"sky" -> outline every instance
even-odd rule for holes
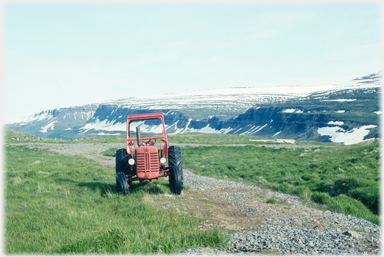
[[[95,103],[136,96],[177,93],[186,91],[235,87],[251,87],[281,85],[342,85],[355,78],[381,71],[380,24],[380,8],[378,4],[349,3],[327,4],[271,4],[249,3],[184,4],[158,3],[135,4],[131,3],[113,4],[47,4],[9,3],[4,5],[3,40],[4,123],[20,120],[25,116],[34,114],[44,110]]]

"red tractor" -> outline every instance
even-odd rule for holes
[[[181,152],[179,146],[169,146],[165,128],[163,113],[151,113],[149,114],[127,115],[127,132],[126,149],[119,149],[116,153],[116,177],[117,191],[125,195],[129,194],[130,189],[133,181],[140,181],[156,179],[169,176],[169,183],[172,194],[180,194],[183,187],[183,173]],[[136,138],[131,137],[135,132],[130,130],[136,124]],[[158,139],[158,145],[155,144]],[[141,137],[147,135],[149,137]]]

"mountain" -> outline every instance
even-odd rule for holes
[[[99,106],[96,104],[87,105],[74,107],[63,108],[51,110],[43,111],[34,115],[27,117],[21,122],[10,123],[5,125],[5,127],[18,131],[34,135],[40,137],[46,137],[55,138],[55,135],[59,136],[60,132],[64,132],[72,129],[72,127],[80,126],[93,117],[94,113],[95,113]]]
[[[283,138],[291,138],[299,140],[327,142],[329,141],[350,144],[361,142],[367,139],[379,137],[379,98],[380,88],[367,88],[363,89],[356,89],[342,90],[325,93],[315,93],[303,99],[296,99],[283,103],[273,104],[267,104],[252,108],[239,116],[231,122],[222,123],[222,128],[240,128],[234,133],[239,134],[252,135],[264,137]],[[232,134],[232,129],[227,132]]]
[[[98,104],[70,107],[44,111],[27,118],[21,122],[6,124],[6,128],[31,134],[41,137],[71,139],[101,135],[125,134],[126,126],[126,115],[131,114],[158,112],[164,112],[167,133],[176,133],[193,132],[243,134],[266,137],[306,140],[342,142],[348,144],[360,142],[367,139],[379,137],[379,99],[381,74],[376,73],[356,78],[341,86],[326,85],[318,86],[286,86],[251,88],[243,87],[215,90],[193,91],[175,94],[125,98]],[[149,130],[151,125],[147,123]]]

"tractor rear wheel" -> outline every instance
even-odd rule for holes
[[[183,190],[183,174],[182,159],[180,147],[176,146],[170,146],[168,150],[168,160],[169,166],[177,166],[181,175],[181,187]]]
[[[183,188],[182,189],[183,183],[181,173],[178,167],[173,165],[169,167],[171,175],[170,173],[169,179],[170,189],[173,194],[180,194]]]
[[[129,189],[125,174],[122,172],[120,172],[116,174],[116,180],[117,190],[118,192],[123,194],[124,195],[129,195]]]

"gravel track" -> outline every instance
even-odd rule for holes
[[[270,191],[256,186],[240,182],[201,176],[196,175],[188,170],[184,170],[184,184],[197,191],[207,192],[211,200],[222,204],[226,209],[238,212],[242,218],[246,220],[247,227],[236,227],[235,232],[231,234],[228,249],[195,248],[181,251],[179,255],[234,255],[266,253],[300,255],[315,254],[349,255],[366,254],[381,254],[380,227],[365,220],[348,215],[319,210],[301,203],[298,197]],[[100,144],[60,144],[26,143],[13,145],[24,145],[30,148],[41,148],[60,153],[87,157],[108,165],[115,165],[114,158],[106,158],[101,153],[111,147],[124,148],[124,144],[119,143],[115,144],[108,143]],[[268,204],[266,199],[275,198],[279,204]]]
[[[298,197],[271,191],[239,182],[218,179],[196,175],[186,169],[184,174],[185,184],[196,190],[209,191],[212,196],[231,208],[241,212],[249,224],[256,220],[258,224],[247,231],[240,228],[238,232],[232,234],[229,245],[232,252],[245,253],[256,253],[261,251],[282,254],[330,254],[334,255],[347,254],[378,254],[380,250],[380,227],[366,220],[347,215],[314,209],[301,203]],[[285,204],[286,208],[273,204],[267,204],[266,199],[275,198]],[[228,193],[232,189],[241,189],[240,192]],[[264,199],[258,196],[265,193]]]

